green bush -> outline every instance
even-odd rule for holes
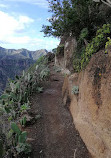
[[[64,44],[62,44],[58,46],[57,49],[56,55],[59,56],[64,56]]]
[[[108,51],[108,47],[111,46],[111,38],[109,37],[107,38],[108,40],[105,45],[105,53],[109,52]]]
[[[81,69],[83,69],[88,63],[93,54],[97,52],[101,47],[102,49],[103,45],[104,47],[107,40],[107,38],[111,33],[111,24],[104,24],[102,28],[98,30],[97,31],[96,35],[92,40],[92,42],[88,44],[88,46],[86,48],[85,53],[81,61]]]
[[[74,58],[73,64],[74,70],[77,72],[81,70],[86,67],[86,66],[90,60],[93,54],[100,50],[101,48],[106,47],[108,47],[104,45],[106,44],[107,46],[110,42],[110,39],[107,44],[107,39],[108,41],[107,36],[108,38],[111,34],[111,24],[105,24],[101,27],[103,28],[98,29],[96,35],[92,40],[86,47],[84,51],[84,48],[81,54],[80,52],[80,57],[78,58],[77,56],[76,61]]]
[[[79,72],[81,69],[81,59],[77,58],[78,59],[74,59],[73,62],[73,66],[74,72]]]
[[[84,39],[88,37],[88,29],[87,28],[83,28],[81,31],[80,35],[79,36],[78,43],[82,43],[80,42],[84,41]]]

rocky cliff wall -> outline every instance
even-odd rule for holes
[[[62,51],[64,51],[62,55],[60,55],[58,54],[55,58],[55,65],[60,66],[64,69],[69,69],[71,72],[73,70],[72,66],[73,58],[73,54],[76,49],[77,45],[77,42],[75,38],[71,36],[67,38],[65,37],[61,39],[60,45],[64,45],[64,50]]]
[[[74,123],[81,136],[93,158],[111,158],[111,56],[107,54],[107,55],[103,52],[105,51],[100,51],[92,57],[92,58],[85,70],[78,74],[76,73],[66,77],[64,81],[63,90],[63,96],[64,104],[68,106],[72,114]],[[73,92],[71,91],[74,89],[74,85],[79,87],[79,92],[78,94],[74,94],[74,90]]]

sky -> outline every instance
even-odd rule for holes
[[[5,48],[12,49],[19,49],[24,48],[29,50],[33,50],[46,49],[49,51],[54,48],[56,48],[59,43],[59,39],[52,37],[44,37],[44,33],[42,31],[41,33],[42,27],[42,25],[48,25],[49,23],[47,19],[48,19],[51,17],[51,13],[47,11],[49,10],[48,5],[48,4],[47,0],[0,0],[0,46]]]

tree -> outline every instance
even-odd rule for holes
[[[68,17],[70,18],[69,16],[71,12],[71,5],[68,1],[64,0],[63,1],[62,3],[60,0],[54,0],[56,1],[51,0],[51,1],[49,0],[49,1],[50,10],[48,10],[54,14],[52,16],[49,20],[49,21],[51,25],[52,26],[47,26],[43,25],[43,31],[46,36],[52,36],[50,35],[54,36],[59,37],[63,35],[63,34],[67,32],[67,29],[70,29],[70,27],[68,27],[68,19],[69,21]]]
[[[82,29],[87,28],[89,33],[88,37],[86,38],[90,39],[95,33],[98,27],[103,25],[106,21],[105,17],[99,9],[99,8],[101,4],[97,3],[95,3],[91,0],[48,0],[50,9],[49,11],[53,13],[51,18],[49,19],[50,25],[48,26],[43,25],[43,29],[42,31],[44,32],[45,36],[51,36],[60,37],[64,36],[64,34],[68,36],[71,34],[77,37],[78,38]]]

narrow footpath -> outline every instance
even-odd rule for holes
[[[32,145],[33,153],[31,157],[34,158],[90,158],[89,154],[86,148],[86,147],[80,137],[79,134],[75,128],[73,122],[71,115],[69,111],[63,104],[62,98],[62,94],[63,76],[58,72],[54,71],[53,62],[50,66],[51,72],[49,81],[48,81],[43,85],[44,89],[43,93],[36,94],[32,97],[31,102],[32,106],[31,107],[31,114],[34,115],[38,115],[42,116],[33,124],[27,127],[27,129],[29,134],[30,142]]]

